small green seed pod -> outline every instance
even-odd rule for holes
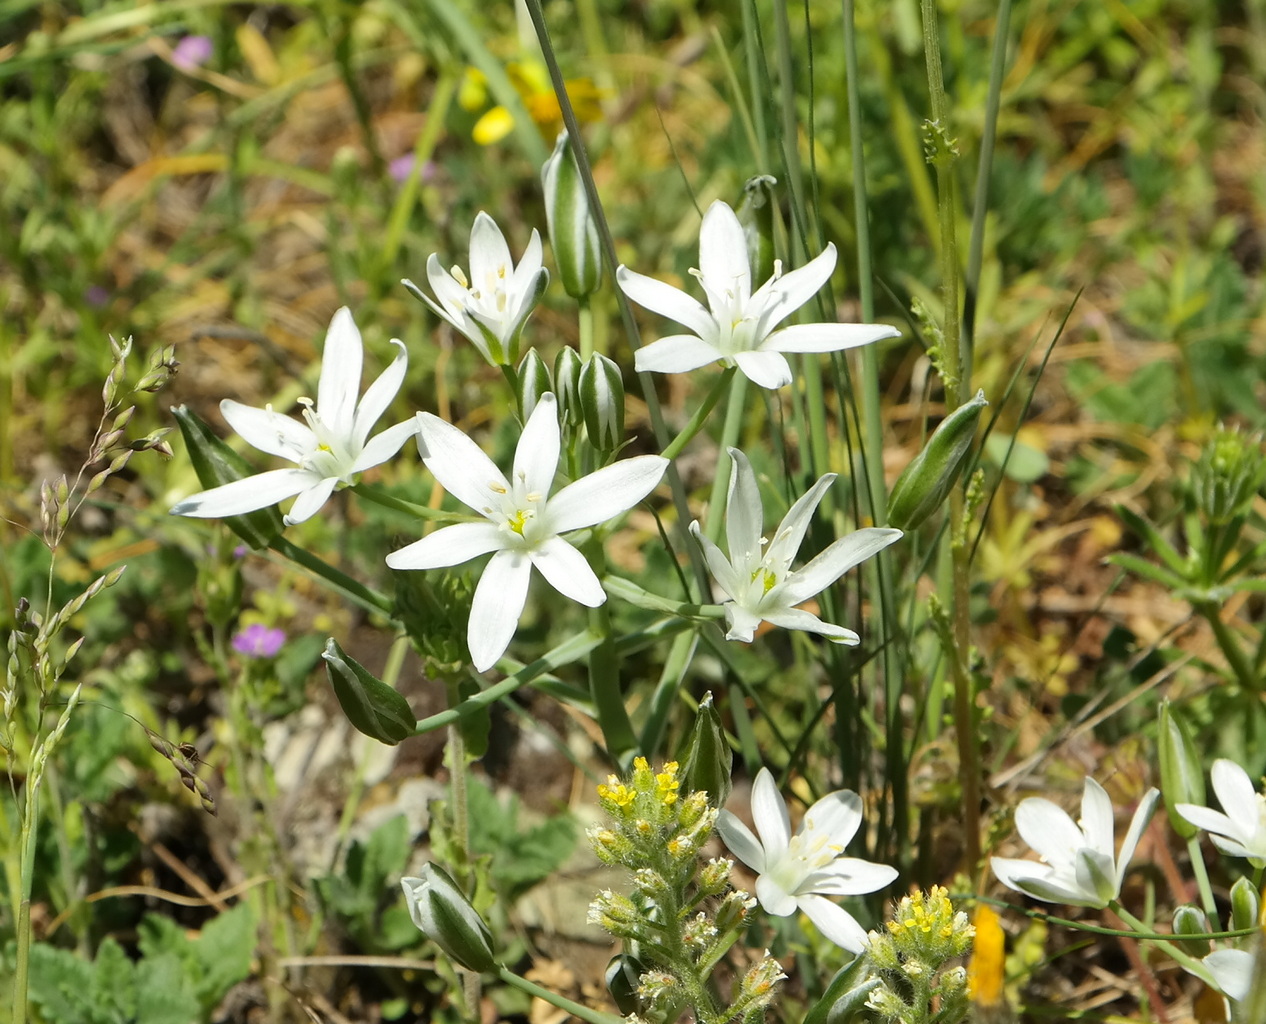
[[[1176,935],[1182,937],[1182,947],[1198,958],[1205,955],[1211,950],[1211,944],[1206,937],[1210,930],[1208,918],[1198,907],[1188,904],[1179,907],[1175,910],[1173,920],[1173,930]]]
[[[565,347],[560,350],[555,361],[553,373],[560,423],[565,429],[573,430],[581,424],[583,417],[579,399],[579,382],[583,364],[578,352],[570,347]]]
[[[1232,885],[1230,892],[1231,912],[1231,930],[1241,930],[1259,926],[1260,897],[1250,878],[1242,877]]]
[[[914,529],[923,523],[945,500],[967,460],[982,410],[988,404],[981,389],[974,398],[947,416],[937,428],[923,449],[904,470],[894,486],[888,502],[888,524],[903,530]]]
[[[1177,804],[1204,805],[1206,797],[1202,763],[1188,728],[1166,699],[1161,705],[1158,717],[1158,754],[1162,792],[1171,826],[1184,839],[1190,839],[1199,829],[1175,810]]]

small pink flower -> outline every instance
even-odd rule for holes
[[[430,161],[425,162],[419,167],[413,153],[407,153],[389,162],[388,171],[393,180],[400,184],[404,183],[412,176],[419,176],[424,183],[428,183],[434,180],[436,173],[436,168],[434,163]]]
[[[171,59],[173,64],[181,70],[188,72],[200,66],[210,58],[213,52],[213,45],[211,39],[204,35],[190,35],[182,38],[173,49]]]
[[[232,647],[237,652],[251,658],[272,658],[278,653],[287,638],[281,629],[271,628],[258,623],[249,626],[232,637]]]

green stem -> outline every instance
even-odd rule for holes
[[[1198,610],[1210,625],[1219,646],[1241,686],[1251,693],[1258,693],[1262,689],[1260,680],[1245,654],[1237,638],[1221,618],[1218,605],[1203,602],[1196,606]]]
[[[954,690],[954,714],[961,783],[967,869],[974,874],[981,860],[980,809],[980,753],[969,663],[970,641],[970,547],[967,542],[968,524],[965,518],[965,480],[953,489],[949,508],[952,569],[951,601],[953,642],[946,654],[950,661]],[[944,386],[947,408],[958,409],[963,391],[971,382],[961,377],[966,361],[962,358],[959,313],[959,280],[953,164],[954,157],[946,137],[934,135],[930,144],[936,148],[932,160],[936,173],[940,245],[939,249],[943,310],[942,318]],[[936,0],[922,0],[923,31],[933,126],[947,133],[949,123],[941,60]]]
[[[707,510],[705,533],[707,537],[715,542],[720,535],[724,519],[724,509],[731,471],[731,461],[727,450],[737,445],[741,432],[744,413],[747,377],[740,373],[732,376],[713,485]]]
[[[471,522],[482,521],[482,517],[460,515],[406,501],[389,494],[376,487],[358,482],[349,489],[358,496],[383,507],[415,517],[446,522]]]
[[[666,459],[675,459],[689,442],[699,433],[718,401],[723,390],[736,373],[737,367],[727,367],[717,379],[702,403],[698,407],[684,428],[661,453]]]
[[[1190,858],[1200,894],[1203,908],[1210,921],[1216,922],[1217,916],[1216,902],[1213,894],[1197,836],[1193,835],[1188,839],[1187,844]]]
[[[447,750],[450,772],[452,827],[451,837],[454,842],[457,863],[453,865],[464,882],[469,883],[471,866],[470,831],[468,808],[468,762],[464,737],[459,723],[453,723],[447,729]],[[458,967],[458,973],[461,978],[466,1012],[469,1019],[477,1022],[480,1018],[480,978],[478,973]],[[451,708],[457,706],[460,702],[457,683],[450,680],[448,684],[448,701]]]
[[[390,616],[393,612],[393,602],[384,595],[365,586],[339,570],[282,537],[277,537],[269,544],[273,550],[308,570],[328,583],[347,598],[369,610]]]
[[[12,1020],[17,1024],[26,1024],[28,1009],[28,983],[32,934],[31,923],[31,907],[38,819],[38,802],[42,771],[33,765],[27,782],[21,828],[21,890],[16,927],[16,956],[15,960]]]
[[[587,296],[579,301],[578,319],[579,339],[579,353],[581,360],[587,362],[594,353],[594,318],[590,300]]]
[[[528,994],[541,999],[591,1024],[625,1024],[623,1017],[590,1008],[561,996],[514,973],[504,966],[498,966],[497,973],[500,979],[510,985]]]
[[[1152,932],[1144,923],[1124,909],[1119,901],[1112,901],[1108,906],[1135,931],[1134,938],[1155,943],[1160,948],[1164,950],[1187,971],[1195,975],[1219,991],[1221,990],[1201,960],[1183,951],[1171,940],[1172,936],[1164,937]]]

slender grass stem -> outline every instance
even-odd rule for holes
[[[270,544],[270,548],[280,554],[325,580],[332,588],[368,610],[390,616],[393,611],[393,602],[384,595],[373,590],[303,549],[299,548],[283,537],[277,537]]]
[[[728,449],[737,445],[740,437],[743,420],[748,377],[740,373],[731,378],[730,387],[713,485],[706,514],[705,535],[715,542],[720,535],[724,519],[725,496],[728,490],[731,468]]]
[[[1247,657],[1239,640],[1222,619],[1219,607],[1215,604],[1201,602],[1196,608],[1210,625],[1218,645],[1239,683],[1247,692],[1255,694],[1260,692],[1262,688],[1261,680]]]
[[[1196,879],[1203,909],[1211,921],[1216,922],[1217,909],[1215,900],[1197,836],[1193,835],[1187,841],[1188,852]]]
[[[498,966],[497,971],[498,977],[509,985],[555,1006],[590,1024],[624,1024],[624,1017],[590,1008],[559,995],[551,990],[538,985],[514,973],[504,966]]]
[[[696,409],[691,418],[679,434],[661,453],[666,459],[675,459],[685,447],[701,430],[719,400],[722,393],[736,373],[737,367],[727,367],[717,379],[703,401]]]
[[[358,483],[349,488],[360,497],[379,505],[414,517],[445,522],[474,522],[481,521],[482,517],[456,514],[402,500],[371,485]]]

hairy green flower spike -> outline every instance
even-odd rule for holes
[[[689,740],[679,759],[683,765],[682,774],[687,791],[703,791],[716,806],[724,806],[732,789],[732,769],[733,753],[725,738],[724,727],[709,690],[700,702]]]
[[[1223,525],[1246,513],[1254,497],[1266,481],[1266,462],[1263,458],[1262,441],[1260,435],[1244,435],[1237,430],[1220,428],[1204,449],[1199,460],[1192,468],[1190,487],[1192,500],[1214,525]]]
[[[1196,957],[1202,957],[1211,951],[1211,943],[1206,937],[1210,930],[1208,918],[1202,910],[1194,905],[1182,905],[1175,910],[1173,920],[1173,930],[1175,935],[1183,937],[1183,947]]]
[[[542,179],[548,230],[560,279],[568,295],[578,300],[586,298],[597,290],[601,279],[602,261],[597,231],[567,132],[558,136],[554,151],[542,168]]]
[[[915,957],[937,964],[965,953],[971,946],[974,930],[965,912],[954,910],[946,889],[934,885],[928,893],[916,890],[913,894],[902,899],[887,926],[888,930],[899,953],[905,957]]]
[[[490,930],[454,880],[436,864],[425,864],[419,877],[406,877],[401,880],[410,914],[415,925],[453,960],[469,970],[480,972],[491,970],[495,965]]]
[[[1206,800],[1204,771],[1200,756],[1185,723],[1167,700],[1162,700],[1158,717],[1158,752],[1162,793],[1171,825],[1182,838],[1191,839],[1199,829],[1175,810],[1177,804],[1204,805]]]
[[[584,365],[579,375],[578,388],[579,402],[590,443],[605,457],[616,451],[624,443],[624,417],[625,395],[622,376],[617,364],[606,356],[594,353]]]
[[[904,470],[894,486],[888,502],[888,519],[890,524],[905,531],[916,528],[943,504],[963,467],[970,451],[981,412],[988,404],[981,389],[975,397],[947,416],[936,429],[923,449]]]
[[[516,397],[521,419],[525,424],[543,395],[553,390],[549,368],[534,349],[529,349],[517,368],[516,379]]]
[[[752,276],[754,280],[765,281],[774,274],[774,260],[773,214],[775,206],[774,188],[778,181],[770,175],[756,175],[745,182],[743,198],[736,212],[746,241]]]

